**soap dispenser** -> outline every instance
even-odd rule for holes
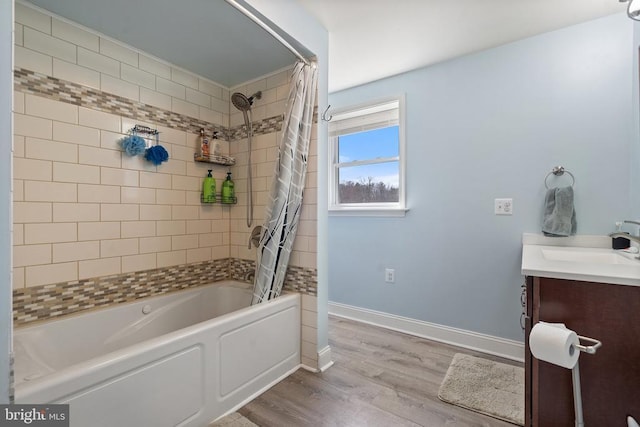
[[[617,238],[612,238],[612,249],[626,249],[630,247],[630,240],[626,238],[622,237],[615,237]],[[621,226],[622,228],[622,222],[618,221],[615,224],[617,228],[617,233],[622,233]],[[629,233],[624,233],[627,234]]]
[[[213,155],[216,156],[220,156],[221,154],[221,150],[220,141],[218,138],[218,133],[217,131],[213,133],[212,137],[213,141],[212,140],[213,148]]]
[[[235,192],[234,183],[231,178],[231,172],[227,172],[227,176],[225,180],[222,185],[222,203],[229,204],[233,204],[235,201]]]
[[[208,174],[205,178],[203,182],[202,201],[205,203],[214,203],[216,200],[216,184],[215,179],[212,175],[212,170],[208,170]]]

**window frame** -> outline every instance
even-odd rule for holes
[[[374,114],[376,107],[393,102],[398,102],[398,157],[390,157],[361,160],[350,162],[339,162],[339,151],[338,142],[340,134],[332,135],[331,128],[331,122],[329,122],[329,203],[328,208],[330,216],[404,216],[407,210],[406,203],[405,158],[405,94],[380,99],[343,108],[332,113],[334,120],[340,116],[351,117],[362,117]],[[397,161],[398,165],[399,198],[398,202],[360,203],[338,203],[339,172],[341,167],[350,166],[356,166],[386,163],[384,162]],[[370,130],[383,128],[388,126],[372,127]],[[375,110],[367,113],[366,110]],[[344,135],[349,134],[345,131]]]

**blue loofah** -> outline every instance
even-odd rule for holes
[[[136,135],[129,135],[121,140],[120,143],[125,151],[129,156],[133,156],[141,154],[145,151],[146,147],[146,143],[144,139]]]
[[[145,155],[145,159],[151,161],[154,165],[158,165],[165,161],[167,161],[169,157],[168,153],[165,148],[159,145],[155,145],[146,150]]]

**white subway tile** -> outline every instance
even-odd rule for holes
[[[184,220],[180,220],[178,221],[157,221],[156,228],[156,234],[159,236],[177,235],[181,235],[185,234],[186,228],[186,224]]]
[[[25,224],[25,244],[51,243],[70,242],[77,241],[77,225],[74,223],[63,223],[59,224],[53,223],[40,223],[36,224]]]
[[[25,268],[13,268],[12,271],[12,287],[14,290],[19,289],[23,289],[25,286]]]
[[[173,97],[172,102],[172,106],[171,111],[180,114],[186,115],[191,117],[198,118],[199,116],[199,109],[197,105],[189,102],[187,102]]]
[[[192,234],[211,233],[211,220],[191,220],[186,222],[186,227],[187,225],[186,232],[188,234]]]
[[[139,87],[136,85],[110,76],[105,74],[101,75],[101,90],[108,93],[114,94],[119,96],[137,101],[139,101],[140,97],[139,92]]]
[[[52,75],[52,57],[20,46],[15,46],[14,55],[15,68],[23,68],[43,74],[48,75]]]
[[[171,189],[172,185],[172,176],[168,174],[155,173],[149,172],[140,172],[140,187],[154,188],[163,189]]]
[[[147,220],[171,220],[171,205],[150,205],[140,204],[140,220],[146,221]]]
[[[98,148],[85,146],[78,146],[79,161],[81,164],[119,168],[121,165],[121,152],[119,151]]]
[[[52,139],[52,121],[46,119],[35,117],[19,114],[14,114],[14,130],[15,134],[24,136],[48,139]]]
[[[228,245],[224,246],[219,246],[211,248],[212,254],[212,259],[215,260],[228,258],[231,256],[230,253],[230,249]]]
[[[179,145],[170,144],[171,146],[171,159],[180,160],[188,162],[192,162],[193,160],[194,150],[190,147]],[[167,147],[167,144],[163,144],[163,146]],[[183,178],[185,177],[180,177]]]
[[[179,220],[183,219],[188,220],[194,220],[199,218],[199,206],[177,206],[173,205],[172,208],[172,220]]]
[[[37,181],[32,181],[28,180],[24,182],[24,197],[25,201],[65,202],[77,202],[77,188],[76,184],[61,183]]]
[[[306,310],[302,309],[304,310],[301,310],[301,324],[304,325],[314,328],[317,328],[317,313],[316,311],[312,311]]]
[[[178,236],[172,236],[172,250],[190,249],[194,248],[198,248],[198,235],[180,235]]]
[[[145,253],[166,252],[171,250],[171,236],[165,236],[163,237],[159,237],[139,238],[139,250],[141,254]]]
[[[141,87],[140,90],[140,102],[156,107],[167,110],[171,111],[171,96],[156,92],[157,91]]]
[[[77,59],[77,64],[115,77],[120,77],[120,62],[100,54],[78,46]]]
[[[301,294],[301,306],[302,310],[306,310],[314,312],[317,312],[317,297],[311,295],[305,294]]]
[[[96,166],[90,166],[78,164],[54,162],[53,165],[53,180],[56,182],[70,182],[90,184],[100,184],[100,168]]]
[[[100,255],[102,258],[107,257],[111,257],[127,255],[133,255],[138,254],[138,238],[131,238],[129,239],[120,239],[104,240],[100,241]]]
[[[155,190],[153,189],[132,187],[121,187],[121,199],[122,203],[126,203],[155,204]]]
[[[208,108],[200,107],[199,110],[199,119],[207,122],[216,124],[223,125],[223,114],[209,109]]]
[[[53,221],[57,223],[66,222],[98,221],[100,220],[100,204],[78,203],[53,203]]]
[[[171,70],[171,80],[182,85],[195,89],[198,89],[198,77],[192,74],[172,67]]]
[[[301,341],[301,357],[304,357],[309,359],[313,359],[313,357],[317,355],[317,344],[304,341]]]
[[[166,79],[171,79],[171,67],[168,65],[140,53],[139,58],[139,67],[140,69],[151,73]]]
[[[155,237],[155,221],[123,221],[121,224],[121,234],[122,238],[147,237]]]
[[[121,168],[133,170],[152,172],[156,172],[157,168],[152,162],[147,161],[144,157],[140,155],[136,156],[130,156],[125,153],[122,156]]]
[[[22,224],[18,224],[14,223],[13,226],[13,244],[16,245],[23,245],[24,243],[24,227]]]
[[[57,141],[69,142],[82,145],[95,146],[100,146],[100,131],[93,128],[58,122],[53,122],[52,133],[53,131],[53,139]]]
[[[100,53],[107,56],[115,59],[122,62],[138,67],[138,53],[126,47],[107,39],[100,37]]]
[[[26,27],[24,29],[24,46],[27,48],[71,62],[76,63],[76,47],[74,44],[64,41],[30,28]]]
[[[53,18],[52,23],[52,35],[56,37],[77,45],[81,46],[94,51],[98,51],[99,47],[99,37],[76,26],[60,20]]]
[[[307,342],[314,344],[318,343],[317,342],[317,330],[316,328],[312,328],[308,326],[302,325],[301,330],[301,337],[302,341]]]
[[[137,187],[139,182],[138,177],[138,172],[136,171],[112,168],[101,167],[101,184],[106,185],[115,185]]]
[[[26,138],[25,143],[25,154],[27,158],[36,159],[58,161],[76,163],[78,160],[78,145],[34,138]]]
[[[161,126],[157,126],[157,129],[160,133],[160,141],[183,146],[187,144],[187,132],[172,128],[168,127]]]
[[[292,265],[296,265],[302,267],[309,268],[313,268],[313,269],[317,268],[317,260],[316,255],[315,253],[307,252],[300,252],[299,255],[299,263],[297,264],[290,264]]]
[[[186,97],[186,87],[166,79],[157,76],[156,81],[156,89],[157,91],[171,96],[176,98],[185,99]]]
[[[207,80],[200,78],[199,83],[198,90],[206,94],[222,99],[222,88],[214,83]]]
[[[15,224],[28,223],[44,223],[52,221],[52,208],[51,203],[33,202],[23,202],[13,201],[13,220]]]
[[[157,171],[161,173],[168,174],[186,175],[186,166],[187,162],[173,159],[170,159],[169,161],[157,166]]]
[[[88,241],[86,242],[63,243],[53,244],[53,263],[85,260],[100,258],[100,246],[98,241]]]
[[[94,260],[78,261],[78,278],[81,279],[119,274],[121,273],[121,261],[120,257],[116,257],[112,258],[105,258]]]
[[[182,176],[178,175],[172,175],[172,188],[175,190],[182,190],[199,191],[202,187],[202,181],[195,177]]]
[[[227,114],[227,116],[230,112],[229,101],[219,100],[221,99],[216,98],[212,98],[211,103],[211,109],[215,111],[220,113]],[[234,111],[235,113],[235,109],[234,107]]]
[[[187,263],[207,261],[212,259],[211,253],[211,248],[205,247],[204,248],[190,249],[187,250]]]
[[[199,207],[200,212],[199,219],[203,219],[216,220],[222,219],[223,214],[220,205],[202,205],[202,203]]]
[[[75,83],[97,89],[100,89],[100,73],[96,71],[60,60],[56,58],[53,58],[53,76],[60,79],[71,81]]]
[[[211,108],[211,96],[193,89],[187,87],[186,92],[186,99],[187,101],[207,108]]]
[[[72,104],[48,99],[43,97],[27,94],[25,97],[25,110],[28,115],[70,123],[77,124],[78,120],[78,107]]]
[[[81,241],[95,240],[112,239],[120,239],[120,222],[104,222],[92,222],[84,223],[82,222],[78,223],[78,240]]]
[[[155,90],[155,75],[152,74],[126,64],[121,64],[121,78],[124,80],[137,85],[145,87],[152,90]]]
[[[121,141],[126,136],[119,132],[112,132],[104,130],[100,130],[100,142],[99,146],[103,148],[118,151],[122,151]]]
[[[48,15],[38,11],[32,8],[16,2],[15,5],[15,21],[27,26],[48,34],[51,34],[51,17]]]
[[[14,23],[14,41],[16,46],[22,46],[23,44],[23,25],[18,23]]]
[[[171,266],[185,264],[186,262],[186,250],[181,250],[179,251],[165,252],[157,253],[157,266],[158,268]]]
[[[82,107],[79,107],[79,124],[85,126],[116,132],[120,131],[121,126],[120,117],[115,115]]]
[[[139,218],[139,208],[137,204],[101,204],[101,221],[137,221]]]
[[[156,192],[156,203],[160,204],[175,205],[185,205],[185,191],[181,190],[168,190],[158,189]]]
[[[126,273],[130,272],[147,270],[156,268],[156,254],[154,253],[149,254],[126,256],[122,256],[122,273]]]
[[[290,71],[286,70],[288,71],[283,71],[279,73],[269,77],[266,80],[266,85],[264,89],[270,89],[275,88],[282,85],[286,85],[288,86]]]
[[[209,247],[220,246],[224,245],[223,238],[223,233],[207,233],[198,235],[199,247]]]
[[[13,160],[13,177],[16,179],[21,179],[39,181],[52,181],[52,163],[48,161],[30,159],[28,158],[23,158],[15,157]]]
[[[118,186],[97,185],[83,184],[78,184],[78,202],[85,203],[97,202],[104,203],[120,203],[120,187]]]
[[[13,103],[13,107],[12,111],[15,113],[24,114],[25,112],[25,94],[21,92],[14,91]]]
[[[52,264],[37,266],[26,267],[25,284],[27,287],[53,283],[70,281],[78,279],[78,266],[76,262],[70,262],[68,263]]]

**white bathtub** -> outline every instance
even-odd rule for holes
[[[14,333],[16,403],[70,403],[71,427],[114,427],[206,426],[210,421],[239,407],[297,369],[300,363],[300,294],[283,295],[271,302],[250,307],[251,289],[245,284],[228,281],[142,300],[36,325],[17,328]]]

